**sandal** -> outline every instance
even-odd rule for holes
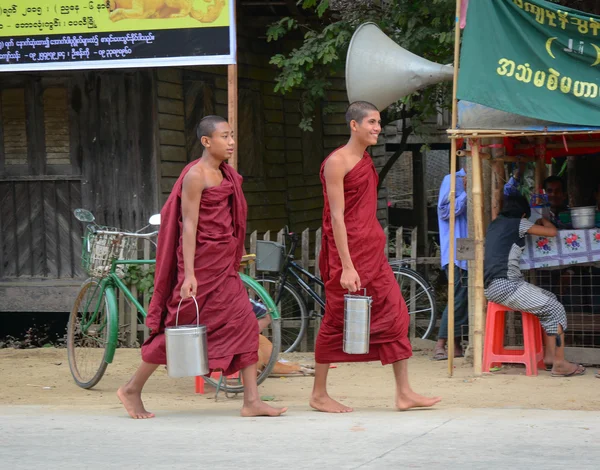
[[[432,358],[433,361],[439,361],[446,360],[448,359],[448,355],[444,352],[436,352]]]
[[[583,375],[585,374],[586,368],[581,365],[578,365],[575,370],[567,374],[558,374],[552,373],[551,376],[554,377],[571,377]]]

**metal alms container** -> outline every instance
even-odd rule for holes
[[[166,344],[167,366],[167,372],[170,377],[194,377],[209,374],[208,359],[206,327],[199,324],[199,310],[196,298],[191,296],[196,306],[197,317],[197,321],[196,325],[178,326],[178,317],[181,304],[184,299],[179,302],[176,318],[176,326],[165,328]]]
[[[593,228],[595,225],[595,220],[596,206],[587,206],[585,207],[574,207],[570,209],[572,223],[573,229],[584,229]]]
[[[343,351],[348,354],[365,354],[369,353],[371,313],[372,298],[366,295],[366,288],[363,295],[346,294],[344,297],[344,318]]]

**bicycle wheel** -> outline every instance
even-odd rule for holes
[[[282,343],[281,348],[284,353],[292,352],[297,348],[305,334],[308,324],[308,315],[307,308],[301,296],[293,286],[286,282],[282,294],[281,299],[277,306],[281,316],[281,331]],[[275,298],[279,287],[279,280],[274,278],[265,277],[257,280],[267,291],[272,298]]]
[[[260,284],[257,284],[256,280],[242,275],[242,281],[248,293],[249,298],[266,306],[271,317],[271,321],[268,327],[260,333],[272,343],[272,348],[271,355],[267,363],[262,369],[258,371],[257,380],[257,384],[261,384],[270,374],[278,359],[281,346],[281,321],[278,316],[273,314],[275,307],[274,302]],[[240,376],[238,379],[229,380],[223,377],[220,389],[228,393],[243,393],[244,387]],[[217,388],[219,380],[204,376],[205,382]]]
[[[112,317],[107,299],[98,280],[88,279],[83,285],[76,299],[69,318],[67,333],[67,346],[69,366],[73,377],[78,386],[87,389],[94,387],[101,379],[114,352],[115,343],[111,340]]]
[[[436,313],[435,294],[433,289],[425,279],[417,272],[407,268],[395,266],[393,271],[400,288],[408,309],[409,315],[414,315],[415,331],[415,337],[419,337],[426,340],[431,333],[435,325]]]

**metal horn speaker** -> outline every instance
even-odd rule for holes
[[[375,105],[379,110],[383,110],[393,103],[419,89],[444,81],[453,79],[453,67],[449,65],[441,65],[422,58],[402,48],[380,30],[378,26],[373,23],[365,23],[357,28],[351,40],[347,55],[346,69],[345,73],[347,92],[350,103],[357,101],[367,101]]]

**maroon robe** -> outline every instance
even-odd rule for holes
[[[206,325],[207,331],[209,366],[211,370],[222,369],[227,375],[258,362],[258,343],[259,327],[247,294],[238,273],[245,241],[247,206],[241,187],[242,178],[229,164],[222,164],[221,168],[224,178],[221,185],[203,190],[199,211],[194,268],[198,286],[196,298],[200,309],[200,323]],[[178,304],[181,299],[180,290],[184,280],[181,198],[183,179],[196,161],[186,166],[176,183],[161,212],[161,226],[159,231],[154,293],[149,308],[146,324],[152,331],[152,335],[142,346],[142,359],[147,363],[166,364],[166,354],[164,328],[175,325]],[[196,308],[192,299],[183,300],[179,314],[179,325],[196,324]]]
[[[371,312],[370,346],[368,354],[347,354],[343,352],[344,296],[348,292],[341,287],[342,264],[334,239],[327,189],[324,174],[325,160],[322,165],[320,174],[324,193],[324,204],[322,234],[322,245],[319,262],[322,278],[325,284],[326,305],[324,317],[318,335],[315,352],[316,363],[347,362],[362,362],[379,360],[385,365],[411,357],[412,350],[408,336],[409,317],[407,308],[394,275],[384,253],[386,238],[377,216],[377,192],[378,176],[370,156],[366,151],[363,157],[344,178],[345,220],[350,256],[361,281],[361,288],[366,288],[367,295],[373,297]]]

